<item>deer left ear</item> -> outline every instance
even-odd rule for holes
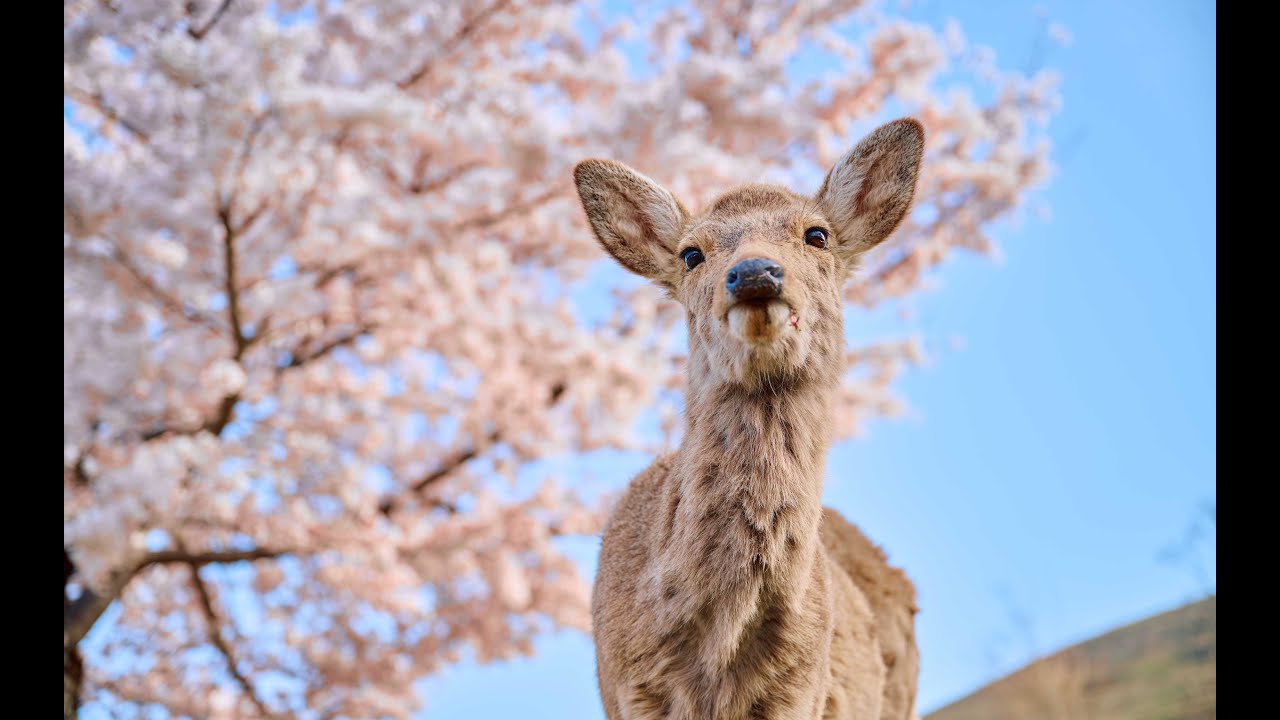
[[[886,239],[901,223],[912,203],[924,146],[924,130],[919,121],[904,117],[884,125],[872,132],[834,165],[817,194],[818,203],[823,213],[834,226],[835,236],[834,250],[848,262]]]
[[[683,225],[689,214],[671,193],[654,181],[620,162],[596,159],[579,162],[574,170],[575,180],[583,206],[592,229],[603,248],[627,269],[667,287],[673,286],[672,277],[678,274],[675,252]]]

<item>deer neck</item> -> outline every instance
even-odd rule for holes
[[[785,583],[806,577],[818,542],[822,484],[829,439],[830,398],[837,378],[784,378],[752,389],[739,384],[691,382],[686,402],[686,432],[675,469],[679,505],[672,517],[672,539],[695,551],[692,560],[705,568]]]
[[[686,432],[664,485],[665,527],[656,530],[662,539],[659,560],[643,586],[656,613],[654,630],[662,637],[678,638],[700,668],[719,672],[745,660],[740,649],[780,627],[799,628],[812,623],[825,594],[814,585],[827,582],[818,558],[822,482],[828,439],[829,400],[834,382],[783,382],[758,391],[727,384],[699,385],[696,373],[691,379],[686,397]],[[792,618],[781,625],[767,619]],[[690,358],[696,371],[697,356]]]

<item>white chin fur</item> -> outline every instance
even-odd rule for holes
[[[729,309],[727,317],[729,329],[734,336],[745,342],[752,343],[761,343],[771,341],[788,328],[788,320],[791,313],[789,307],[786,303],[774,300],[763,307],[757,305],[745,304],[737,304]]]

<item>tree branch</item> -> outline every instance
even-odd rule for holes
[[[81,688],[83,681],[83,661],[77,647],[64,645],[64,720],[75,720],[77,715],[80,702]]]
[[[501,222],[513,219],[530,211],[560,195],[562,191],[558,188],[553,188],[538,194],[521,202],[507,206],[495,213],[472,218],[459,223],[459,228],[470,228],[481,229],[490,227]]]
[[[132,579],[143,570],[152,565],[178,562],[196,566],[275,558],[294,553],[290,550],[258,548],[244,551],[209,551],[192,553],[182,550],[175,550],[147,553],[131,565],[116,571],[109,579],[103,594],[98,594],[85,585],[81,594],[75,601],[64,602],[64,643],[68,646],[75,645],[86,635],[109,605],[119,597]],[[70,554],[64,546],[64,564],[70,561]]]
[[[375,329],[376,325],[367,323],[348,333],[333,339],[307,352],[298,352],[290,353],[291,357],[290,362],[284,368],[278,369],[278,373],[288,369],[300,367],[308,363],[321,358],[340,347],[351,345],[361,336]]]
[[[484,163],[477,161],[472,161],[456,166],[433,180],[427,181],[424,173],[407,187],[407,191],[415,195],[432,193],[442,189],[462,176],[475,169],[483,167]]]
[[[446,477],[457,468],[473,459],[489,447],[495,444],[502,438],[498,431],[493,431],[479,444],[463,451],[458,452],[446,460],[434,471],[427,474],[410,488],[411,492],[418,493]]]
[[[200,567],[212,564],[221,564],[245,561],[253,561],[263,559],[275,559],[286,555],[293,554],[293,550],[283,550],[259,548],[248,550],[214,551],[191,552],[183,549],[151,552],[144,559],[145,565],[173,563],[183,563]]]
[[[206,584],[199,576],[199,565],[194,562],[188,562],[192,584],[195,590],[208,627],[208,634],[210,641],[223,656],[226,661],[230,674],[262,716],[268,718],[276,718],[275,714],[270,711],[259,697],[249,680],[238,668],[236,659],[230,646],[221,636],[221,624],[213,605],[211,595]]]
[[[77,645],[64,642],[64,720],[73,720],[79,708],[81,688],[83,681],[83,663]],[[75,564],[71,558],[68,550],[64,544],[64,617],[69,610],[70,600],[67,594],[67,587],[76,570]]]
[[[224,257],[224,289],[227,299],[228,317],[233,345],[232,360],[239,364],[250,343],[242,331],[237,282],[237,268],[235,243],[239,230],[252,221],[254,215],[239,227],[233,225],[232,218],[231,201],[219,203],[217,214],[224,231],[223,239]],[[220,403],[216,414],[194,431],[205,430],[216,436],[229,424],[233,416],[234,408],[240,397],[240,391],[226,395]]]
[[[90,478],[86,464],[88,457],[88,450],[79,452],[71,469],[71,480],[81,487],[87,487],[90,482]]]
[[[454,232],[472,229],[484,229],[502,222],[513,221],[551,200],[559,197],[564,193],[559,189],[551,189],[519,202],[509,205],[494,213],[479,215],[460,221],[451,227]],[[356,273],[360,266],[375,259],[382,258],[394,258],[396,254],[408,251],[419,251],[423,247],[419,245],[413,245],[398,249],[379,248],[371,251],[353,261],[329,268],[324,268],[320,263],[297,266],[298,275],[315,274],[315,289],[319,289],[339,276]],[[424,192],[439,188],[427,187]]]
[[[405,495],[415,495],[446,478],[466,463],[474,459],[482,452],[498,442],[501,438],[500,433],[494,430],[479,443],[465,449],[460,449],[444,459],[436,468],[411,485]],[[379,512],[385,517],[389,517],[403,502],[403,497],[388,497],[379,506]]]
[[[444,459],[437,467],[410,486],[404,495],[413,495],[418,494],[445,479],[463,465],[479,456],[484,451],[501,441],[501,433],[495,429],[479,442],[465,449],[461,449]],[[402,497],[387,497],[379,506],[379,512],[385,517],[389,517],[404,502]],[[554,406],[563,395],[567,388],[564,382],[556,382],[551,389],[549,397],[549,407]],[[447,509],[452,507],[449,503],[441,501],[436,504]]]
[[[101,94],[91,94],[72,88],[66,87],[64,92],[76,100],[94,109],[108,121],[122,127],[137,138],[145,143],[149,144],[150,140],[148,133],[132,122],[123,117],[116,109],[108,105]]]
[[[401,89],[406,89],[412,86],[429,74],[436,61],[444,59],[472,35],[476,32],[496,14],[510,5],[510,0],[499,0],[478,13],[462,25],[457,32],[442,44],[442,50],[427,60],[411,74],[396,84]]]
[[[393,187],[400,188],[412,195],[419,195],[433,193],[442,189],[472,170],[484,167],[485,163],[477,160],[468,161],[450,168],[435,178],[428,180],[427,172],[431,158],[430,154],[423,154],[416,161],[411,171],[411,178],[407,181],[402,181],[389,162],[381,162],[383,175]]]
[[[219,435],[232,419],[235,404],[240,400],[240,393],[234,393],[223,398],[214,414],[197,426],[181,427],[160,426],[143,433],[141,437],[143,441],[147,442],[170,435],[193,435],[202,431],[207,431],[214,435]],[[351,345],[361,336],[376,329],[376,324],[366,323],[349,333],[333,339],[307,352],[299,352],[298,347],[292,352],[289,364],[276,369],[277,376],[287,370],[300,367],[326,356],[338,348]],[[251,345],[262,336],[256,336],[246,342]]]
[[[111,247],[111,254],[107,257],[124,269],[137,285],[169,311],[177,314],[189,322],[202,325],[220,335],[225,329],[219,320],[190,307],[154,283],[113,241]],[[77,252],[78,256],[87,259],[96,257]]]
[[[231,4],[231,0],[224,0],[203,27],[197,29],[190,25],[187,30],[189,36],[198,41],[202,39],[214,26],[221,18],[229,8]]]
[[[236,256],[235,241],[239,230],[232,223],[230,202],[219,204],[218,217],[223,228],[224,268],[224,290],[227,296],[228,320],[234,345],[233,359],[238,362],[249,344],[242,331],[239,303],[239,295],[236,280]]]
[[[232,174],[232,182],[234,189],[224,194],[224,197],[234,197],[242,186],[243,176],[257,138],[272,115],[273,110],[269,107],[254,117],[244,138],[235,162],[235,168]],[[244,231],[266,207],[268,203],[265,199],[255,210],[239,224],[240,232]],[[230,200],[224,200],[220,203],[227,206],[231,204]]]

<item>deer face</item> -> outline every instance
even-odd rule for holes
[[[686,307],[690,336],[690,350],[695,366],[702,365],[718,380],[745,384],[782,379],[826,366],[836,367],[843,342],[840,290],[846,273],[841,259],[833,252],[831,224],[814,202],[778,187],[754,185],[739,188],[722,195],[702,214],[688,223],[677,242],[675,255],[679,263],[672,281],[672,295]]]
[[[882,241],[895,229],[910,206],[923,147],[923,130],[910,119],[892,122],[874,131],[835,165],[814,197],[807,198],[776,186],[747,185],[723,194],[698,215],[692,215],[667,190],[623,164],[605,160],[587,160],[575,167],[575,179],[592,228],[604,248],[625,267],[656,282],[685,307],[688,313],[691,370],[696,374],[751,387],[843,371],[842,288],[859,255]]]

